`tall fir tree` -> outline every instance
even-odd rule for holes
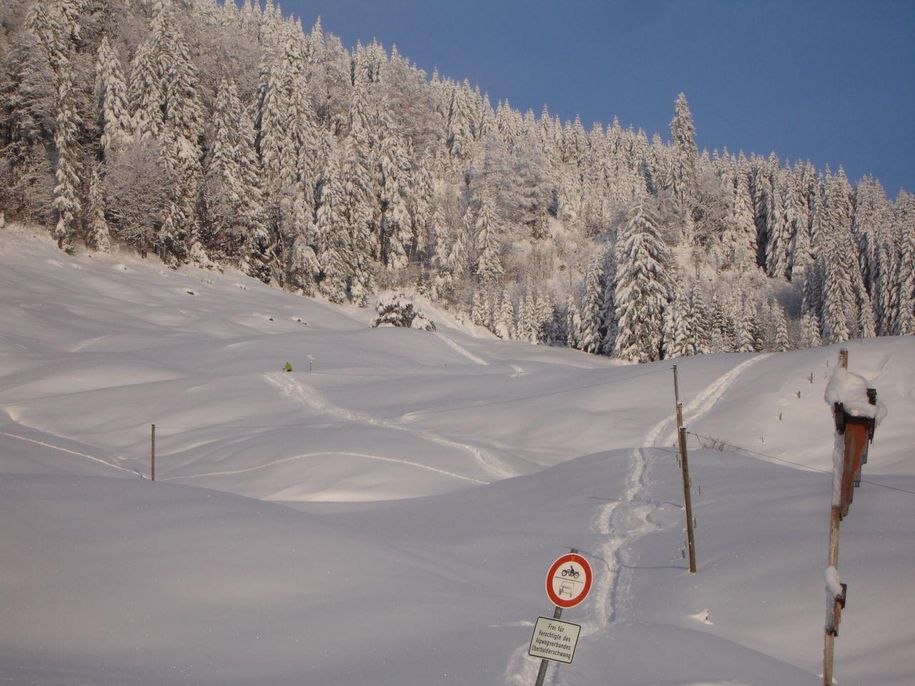
[[[697,161],[698,155],[695,140],[695,129],[692,116],[684,94],[679,93],[675,103],[675,114],[670,126],[673,148],[673,157],[667,183],[686,218],[685,239],[692,240],[692,214],[698,200],[698,178]]]
[[[127,96],[127,87],[120,61],[110,44],[106,34],[100,42],[97,55],[95,88],[100,118],[100,127],[102,131],[100,142],[105,159],[110,159],[114,150],[119,147],[131,137],[131,120]]]
[[[78,39],[78,13],[71,2],[60,1],[46,7],[41,3],[33,3],[25,19],[25,25],[35,38],[44,55],[54,79],[54,142],[56,161],[53,205],[57,223],[50,233],[60,248],[73,253],[78,232],[81,207],[80,196],[82,160],[82,151],[80,145],[80,131],[83,123],[78,112],[74,69],[75,47],[72,40]]]
[[[589,262],[585,272],[584,291],[580,314],[580,333],[578,339],[578,348],[585,352],[596,354],[601,352],[603,345],[601,331],[603,320],[602,304],[604,297],[603,274],[603,254],[596,254]]]
[[[110,232],[105,214],[105,201],[102,186],[102,178],[99,165],[96,165],[92,174],[89,191],[89,216],[86,239],[87,244],[96,251],[102,253],[109,253],[111,248]]]
[[[663,352],[663,325],[672,287],[670,272],[672,260],[669,248],[662,240],[655,216],[644,200],[640,200],[631,208],[617,246],[617,281],[615,293],[618,331],[615,346],[615,356],[628,361],[647,362],[661,359]]]
[[[347,285],[350,275],[351,260],[349,256],[349,244],[344,181],[337,154],[332,154],[325,169],[317,215],[316,228],[318,248],[317,258],[321,269],[320,292],[332,302],[344,302],[347,298]]]
[[[474,223],[477,250],[476,273],[484,291],[492,290],[500,284],[503,272],[501,260],[501,228],[494,203],[489,195],[484,195],[479,204]]]

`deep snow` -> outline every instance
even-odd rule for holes
[[[682,486],[673,448],[671,362],[634,367],[570,351],[499,341],[421,301],[439,332],[369,328],[373,311],[334,306],[269,289],[240,275],[169,269],[127,256],[63,255],[43,236],[15,228],[0,232],[0,675],[12,684],[533,684],[538,662],[524,656],[535,619],[552,611],[542,587],[548,564],[573,546],[590,556],[597,580],[588,600],[562,617],[584,626],[573,665],[550,669],[547,683],[637,685],[818,684],[822,658],[823,588],[831,488],[832,419],[824,395],[838,347],[771,355],[717,355],[677,360],[690,437],[699,573],[692,577],[683,558]],[[890,413],[878,429],[854,509],[843,523],[838,570],[850,589],[836,649],[838,684],[915,683],[915,599],[909,590],[915,556],[915,423],[915,341],[907,337],[849,343],[850,369],[875,386]],[[147,481],[151,423],[157,426],[157,483]]]

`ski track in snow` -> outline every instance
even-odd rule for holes
[[[314,410],[346,421],[365,424],[385,429],[409,433],[438,445],[467,452],[490,473],[499,479],[515,476],[515,472],[500,464],[498,460],[481,449],[470,444],[458,442],[427,431],[415,429],[338,406],[330,402],[315,388],[305,384],[284,372],[278,372],[265,375],[266,380],[295,402]]]
[[[770,356],[770,352],[756,355],[738,365],[708,386],[690,402],[683,406],[684,424],[697,420],[709,412],[742,373],[749,367]],[[654,427],[646,438],[646,445],[656,445],[658,438],[664,430],[667,424],[674,424],[674,418],[668,418]],[[674,428],[660,444],[665,446],[672,445],[677,439],[677,432]]]
[[[582,625],[581,638],[586,638],[601,631],[617,619],[629,605],[625,584],[619,572],[625,560],[626,552],[635,542],[659,528],[649,517],[656,506],[649,498],[647,491],[648,450],[658,445],[658,439],[674,418],[665,418],[652,427],[643,440],[643,445],[630,450],[630,467],[622,498],[600,506],[592,522],[592,531],[608,537],[596,549],[598,560],[606,564],[605,573],[596,573],[588,618]],[[769,355],[760,354],[738,365],[711,383],[684,407],[684,418],[688,412],[690,419],[695,420],[709,412],[736,380],[747,368]],[[527,686],[535,681],[541,660],[527,656],[529,645],[525,644],[516,649],[511,656],[505,674],[506,683],[515,686]],[[556,683],[557,669],[552,664],[547,673],[547,682]]]
[[[160,479],[162,481],[187,480],[208,477],[239,475],[264,469],[280,464],[318,456],[347,456],[399,464],[424,470],[482,485],[488,485],[488,482],[430,466],[405,460],[365,453],[333,451],[322,451],[318,452],[306,453],[277,459],[260,465],[232,470],[217,471],[197,474],[172,476]]]
[[[433,335],[439,339],[456,352],[475,364],[483,366],[487,366],[490,364],[487,361],[473,354],[455,341],[439,332],[433,332]]]
[[[10,433],[4,431],[0,431],[0,435],[12,438],[73,455],[86,459],[129,474],[133,476],[143,476],[140,472],[117,465],[100,458],[88,454],[62,447],[38,440]]]

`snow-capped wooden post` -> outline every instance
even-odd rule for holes
[[[839,364],[833,373],[826,390],[825,399],[833,411],[836,432],[833,456],[833,490],[831,507],[828,564],[825,574],[827,601],[825,630],[823,686],[832,686],[833,678],[834,646],[847,596],[847,584],[842,583],[838,570],[840,523],[848,513],[855,486],[859,485],[861,465],[867,461],[868,444],[873,440],[875,427],[886,414],[886,408],[877,402],[877,389],[868,388],[864,378],[848,372],[848,351],[843,349],[839,354]]]
[[[677,365],[673,365],[672,367],[674,387],[675,403],[675,407],[677,410],[677,424],[678,428],[682,426],[682,415],[680,412],[680,405],[678,381]]]
[[[151,480],[155,482],[155,440],[156,442],[155,433],[155,424],[151,424]]]
[[[684,493],[684,502],[686,514],[690,573],[697,573],[696,552],[694,533],[694,523],[691,500],[691,485],[689,473],[686,440],[686,428],[681,426],[678,430],[679,450],[680,454]],[[682,406],[678,403],[678,417],[682,417]]]
[[[683,424],[683,408],[679,396],[677,365],[673,365],[672,369],[673,373],[676,415],[676,422],[678,437],[679,455],[684,487],[684,500],[686,513],[689,561],[691,573],[696,573],[697,569],[694,533],[694,523],[691,500],[691,486],[688,467],[686,436],[686,430]]]

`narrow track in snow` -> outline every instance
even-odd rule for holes
[[[144,477],[139,471],[123,467],[98,457],[89,454],[55,445],[42,441],[10,433],[4,431],[0,431],[0,435],[41,446],[89,460],[119,471],[127,473],[133,476]]]
[[[658,446],[659,438],[674,420],[671,416],[655,424],[644,437],[642,446],[633,448],[629,452],[630,464],[622,497],[599,507],[590,525],[593,532],[607,537],[596,549],[597,556],[605,564],[598,566],[589,604],[589,617],[582,625],[581,640],[600,632],[617,619],[628,604],[626,589],[627,583],[620,573],[627,551],[637,541],[660,528],[651,519],[651,513],[658,507],[650,501],[647,476],[650,464],[648,459],[651,448]],[[684,414],[694,421],[709,412],[746,369],[769,355],[764,353],[753,357],[736,366],[704,388],[694,399],[684,406]],[[528,644],[514,650],[506,669],[505,682],[514,686],[527,686],[534,683],[541,660],[527,656]],[[546,683],[555,683],[556,668],[551,666]],[[665,445],[670,441],[666,439],[659,444]],[[671,435],[676,438],[676,430]]]

